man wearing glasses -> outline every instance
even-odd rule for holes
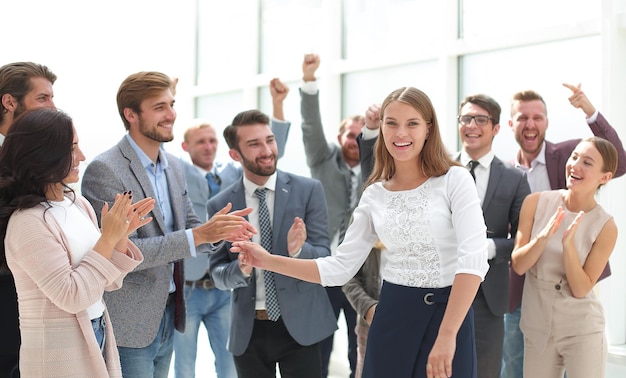
[[[525,173],[495,156],[492,150],[492,143],[500,128],[499,122],[501,109],[495,100],[483,94],[467,96],[461,103],[459,109],[459,133],[463,149],[454,157],[469,169],[476,183],[477,192],[480,199],[486,226],[487,226],[489,270],[480,286],[473,304],[478,368],[478,376],[482,378],[500,378],[504,333],[504,314],[508,311],[509,299],[509,263],[514,244],[521,206],[525,197],[531,192]]]

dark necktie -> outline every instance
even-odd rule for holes
[[[475,182],[476,180],[475,173],[475,169],[479,164],[479,162],[474,160],[471,160],[469,163],[469,167],[470,173],[474,180]]]
[[[272,227],[268,208],[266,202],[266,194],[267,188],[256,188],[255,193],[259,201],[259,205],[258,210],[261,235],[261,244],[270,254],[272,250]],[[280,308],[277,297],[273,271],[263,271],[266,299],[266,309],[270,320],[274,321],[278,320],[280,313]]]
[[[209,190],[209,199],[211,198],[220,191],[220,181],[219,177],[218,177],[211,172],[210,172],[205,175],[208,184]]]
[[[178,261],[174,263],[174,269],[173,271],[176,290],[174,294],[175,296],[175,314],[174,318],[175,324],[175,329],[184,334],[185,329],[186,317],[186,310],[184,300],[184,266],[183,261]]]

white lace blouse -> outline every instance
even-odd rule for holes
[[[323,286],[341,286],[353,277],[366,259],[375,241],[380,238],[386,248],[387,263],[383,272],[383,279],[389,282],[406,286],[428,288],[450,287],[457,273],[475,274],[483,279],[488,269],[486,228],[475,185],[466,168],[454,166],[444,176],[430,178],[416,189],[400,191],[388,191],[380,182],[369,186],[364,192],[359,203],[353,214],[353,222],[347,230],[343,243],[339,246],[335,255],[316,260]]]

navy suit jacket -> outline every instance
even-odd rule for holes
[[[301,217],[304,221],[307,231],[307,238],[298,257],[302,259],[312,259],[330,255],[327,227],[327,214],[322,186],[319,181],[283,172],[277,170],[272,231],[273,235],[273,244],[272,253],[288,256],[287,245],[287,235],[295,217]],[[282,319],[291,336],[301,345],[311,345],[320,341],[331,335],[337,328],[335,318],[326,291],[322,286],[275,273],[275,281]],[[210,258],[210,273],[217,287],[223,290],[233,289],[231,313],[232,312],[228,349],[235,355],[242,355],[247,348],[253,331],[255,312],[256,288],[255,269],[249,278],[244,277],[238,265],[238,255],[229,251],[231,243],[225,242],[218,246]],[[245,191],[242,179],[211,199],[208,204],[209,216],[223,208],[230,201],[233,205],[233,210],[246,208]]]

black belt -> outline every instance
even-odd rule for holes
[[[208,289],[215,288],[215,285],[213,281],[210,277],[206,277],[204,278],[199,280],[191,281],[185,281],[185,285],[193,288],[197,288]]]

